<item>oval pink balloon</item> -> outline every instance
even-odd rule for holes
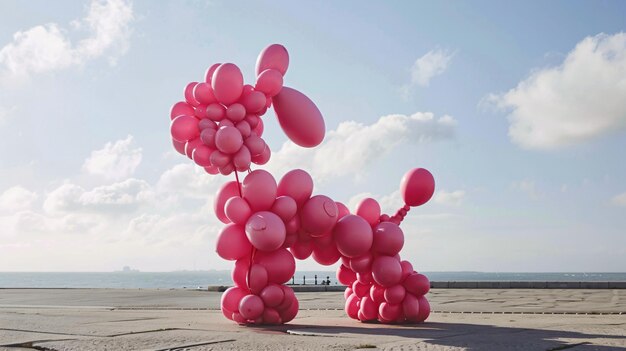
[[[371,198],[366,198],[361,200],[357,206],[355,213],[359,216],[363,218],[371,225],[375,225],[378,221],[381,214],[381,209],[379,203],[375,200]]]
[[[255,262],[264,266],[268,272],[268,278],[271,283],[282,284],[290,280],[295,272],[295,261],[291,253],[286,249],[282,248],[272,252],[266,252],[260,251],[255,254]]]
[[[360,301],[360,299],[357,295],[353,294],[352,295],[348,297],[345,304],[345,308],[344,308],[347,315],[351,318],[357,320],[358,318],[359,305],[356,303]]]
[[[210,147],[211,148],[215,148],[215,140],[216,130],[211,128],[204,128],[200,134],[200,139],[202,140],[203,144]]]
[[[239,312],[239,304],[242,298],[248,294],[242,289],[238,287],[231,287],[224,292],[221,297],[221,306],[226,309],[232,312]]]
[[[415,168],[406,173],[403,177],[401,181],[400,191],[404,201],[408,205],[413,207],[415,206],[419,206],[429,201],[433,194],[435,189],[435,183],[434,178],[428,170],[421,168]]]
[[[323,195],[317,195],[312,197],[305,203],[300,212],[300,216],[302,229],[312,236],[319,236],[329,231],[336,223],[338,215],[338,211],[336,203],[331,199]]]
[[[298,241],[296,241],[292,247],[290,249],[291,252],[296,259],[302,260],[306,259],[312,254],[313,248],[310,242]]]
[[[372,300],[379,304],[385,301],[385,299],[384,294],[386,289],[385,288],[381,286],[376,284],[372,284],[370,290],[370,296]]]
[[[391,304],[400,304],[404,299],[406,294],[406,290],[402,285],[398,284],[395,285],[387,288],[386,288],[384,293],[384,297],[387,302]]]
[[[226,167],[226,166],[231,164],[231,159],[230,155],[225,154],[218,150],[214,150],[211,155],[210,158],[212,165],[216,166],[219,168]]]
[[[206,117],[214,121],[220,121],[225,117],[226,113],[226,108],[222,105],[218,103],[212,103],[214,104],[209,104],[206,108]]]
[[[235,126],[240,132],[243,137],[245,142],[245,138],[249,137],[251,134],[251,129],[249,123],[246,123],[248,122],[244,120],[237,123]]]
[[[242,172],[246,171],[250,168],[251,160],[251,156],[249,151],[247,147],[243,146],[241,146],[241,148],[237,151],[233,157],[233,164],[236,170]]]
[[[375,252],[385,255],[393,256],[399,253],[404,244],[404,234],[398,225],[390,222],[382,222],[375,227],[373,234],[373,243],[372,247]]]
[[[262,317],[263,321],[263,324],[274,325],[279,324],[283,321],[278,311],[270,307],[266,307],[264,310]]]
[[[360,310],[363,318],[362,321],[367,321],[376,319],[378,315],[378,305],[367,295],[361,298],[360,306]]]
[[[205,131],[203,130],[205,129],[217,130],[217,124],[213,121],[207,118],[204,118],[200,120],[198,124],[201,131]]]
[[[283,86],[283,77],[279,71],[272,69],[267,69],[258,76],[256,86],[255,84],[255,89],[263,93],[268,97],[272,97],[279,93]]]
[[[356,276],[355,272],[354,272],[347,267],[343,265],[340,265],[340,266],[337,270],[336,276],[338,281],[342,284],[347,286],[351,286],[354,282],[356,280]]]
[[[205,145],[199,145],[193,150],[192,154],[192,158],[195,163],[202,167],[206,167],[211,166],[210,157],[210,156],[213,151],[211,148]]]
[[[352,285],[352,289],[355,295],[361,298],[368,295],[369,293],[369,286],[360,282],[357,279]]]
[[[401,260],[402,274],[402,281],[404,281],[408,276],[414,272],[414,269],[411,263],[405,260],[403,260],[402,262]]]
[[[362,256],[350,259],[350,267],[353,271],[358,272],[362,272],[369,271],[371,267],[372,261],[373,260],[371,254],[368,253]]]
[[[195,99],[193,95],[193,91],[198,82],[191,82],[186,86],[184,90],[184,94],[186,102],[190,104],[192,106],[198,106],[200,103]]]
[[[253,294],[258,294],[267,286],[268,282],[268,274],[266,269],[261,265],[257,264],[253,264],[251,267],[249,272],[247,276],[247,285],[250,289]]]
[[[403,284],[406,290],[417,296],[421,296],[427,293],[430,289],[430,283],[427,277],[421,274],[417,273],[411,273],[405,280]]]
[[[295,143],[304,147],[313,147],[318,145],[323,141],[325,133],[325,127],[324,120],[321,113],[317,107],[307,96],[296,90],[288,87],[283,87],[279,93],[273,99],[274,109],[280,125],[283,130],[290,139]]]
[[[283,176],[278,184],[277,192],[278,196],[289,196],[295,200],[298,208],[301,208],[307,201],[310,198],[313,191],[313,181],[311,176],[306,171],[299,169],[295,169],[288,172]]]
[[[269,210],[276,199],[277,189],[276,181],[270,173],[264,170],[257,169],[251,172],[245,177],[242,183],[242,190],[243,196],[249,203],[253,211],[262,211]]]
[[[227,108],[226,113],[227,118],[233,122],[237,122],[241,121],[245,118],[246,114],[246,110],[244,106],[242,104],[238,103],[234,103]]]
[[[248,220],[246,224],[246,233],[253,246],[259,250],[264,251],[273,251],[281,247],[285,241],[286,235],[285,227],[283,221],[274,213],[266,211],[259,211],[261,212],[254,213]]]
[[[226,224],[231,223],[225,213],[225,205],[228,200],[233,197],[239,197],[240,195],[239,189],[238,185],[236,181],[231,181],[224,184],[219,190],[214,200],[214,211],[218,219],[222,222]]]
[[[236,287],[240,287],[245,290],[247,290],[247,276],[250,266],[250,259],[248,256],[244,256],[236,261],[233,269],[231,273],[231,278]]]
[[[338,249],[341,254],[348,257],[357,257],[366,253],[371,249],[373,240],[372,229],[368,222],[360,216],[352,215],[347,215],[338,221],[333,230],[333,235]]]
[[[283,301],[284,297],[284,293],[280,286],[276,284],[270,284],[262,290],[260,296],[264,302],[266,306],[273,307],[280,305]]]
[[[215,71],[221,64],[222,63],[216,63],[212,65],[205,71],[205,82],[210,83],[211,83],[212,79],[212,77]]]
[[[419,296],[418,298],[417,296],[419,307],[419,312],[417,318],[416,318],[418,322],[422,322],[427,319],[431,311],[429,302],[428,301],[424,296]]]
[[[399,260],[393,257],[387,256],[379,256],[375,258],[372,264],[372,275],[375,281],[380,285],[384,287],[389,287],[399,283],[401,279],[402,273],[402,269]]]
[[[196,138],[189,141],[185,144],[185,155],[192,160],[193,152],[198,146],[203,144],[200,138]]]
[[[170,128],[171,134],[174,139],[181,142],[185,142],[198,137],[200,133],[200,130],[198,124],[198,119],[194,117],[181,115],[172,120]]]
[[[297,205],[294,199],[288,196],[278,196],[272,206],[271,211],[279,216],[282,220],[286,222],[290,220],[290,219],[294,217],[297,211]]]
[[[252,247],[242,226],[234,224],[229,224],[224,227],[218,236],[216,244],[216,251],[221,258],[228,260],[237,260],[251,253]]]
[[[268,69],[274,69],[280,72],[281,75],[285,75],[288,68],[289,62],[289,56],[288,52],[285,47],[279,44],[272,44],[262,50],[257,59],[255,72],[257,76],[262,72]]]
[[[241,300],[239,306],[239,312],[242,316],[248,320],[253,320],[261,316],[263,312],[264,306],[262,299],[256,295],[245,295]]]
[[[265,147],[265,143],[261,138],[254,134],[252,134],[244,140],[244,145],[248,148],[250,152],[252,157],[259,155],[264,151]]]
[[[174,139],[172,139],[172,142],[174,147],[176,151],[183,155],[187,155],[185,153],[185,147],[186,143],[185,142],[181,142]]]
[[[340,219],[350,214],[350,212],[346,205],[340,202],[336,202],[336,206],[337,204],[339,214],[338,215],[338,219]]]
[[[201,104],[207,105],[213,103],[217,101],[214,95],[211,85],[208,83],[203,82],[196,85],[193,90],[193,95],[196,100]]]
[[[237,128],[229,126],[225,126],[220,128],[216,133],[215,138],[215,144],[218,149],[222,152],[226,154],[234,154],[240,149],[243,144],[243,138],[240,132]]]
[[[266,102],[266,95],[261,92],[257,91],[253,91],[244,98],[243,97],[242,103],[248,112],[253,113],[259,112],[265,106]]]
[[[271,155],[271,150],[270,152],[269,146],[265,145],[265,147],[261,154],[252,157],[252,162],[258,165],[262,165],[266,164],[269,160]]]
[[[397,320],[400,316],[402,312],[402,306],[399,304],[392,304],[385,302],[384,302],[380,304],[378,314],[379,312],[380,316],[389,321],[393,321]]]
[[[186,102],[181,101],[174,104],[171,109],[170,114],[171,119],[173,119],[181,115],[191,116],[195,116],[195,111],[193,107]],[[263,97],[263,103],[265,103],[265,97]]]
[[[334,264],[340,259],[341,255],[334,245],[330,245],[330,246],[323,248],[314,247],[312,254],[313,259],[318,263],[322,265],[329,266]]]
[[[224,63],[216,69],[212,77],[211,85],[216,99],[221,103],[225,105],[229,105],[237,101],[241,95],[243,90],[243,76],[239,68],[235,65],[231,63]]]
[[[238,196],[234,196],[227,200],[225,204],[225,214],[228,219],[234,223],[242,225],[246,225],[245,224],[252,214],[250,207],[246,201],[242,198]]]

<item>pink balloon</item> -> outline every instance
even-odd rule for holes
[[[323,195],[317,195],[310,198],[303,206],[300,213],[302,229],[312,236],[320,236],[330,230],[335,224],[337,220],[338,214],[337,206],[333,200]]]
[[[415,206],[419,206],[427,202],[432,196],[434,192],[435,186],[434,178],[428,170],[421,168],[415,168],[405,174],[401,181],[400,192],[406,204],[413,207]]]
[[[400,304],[404,299],[406,294],[406,290],[402,285],[399,284],[386,288],[384,294],[385,301],[391,304]]]
[[[250,136],[251,132],[251,130],[250,126],[248,122],[244,120],[237,123],[235,126],[240,132],[244,139]]]
[[[302,260],[306,259],[312,254],[313,248],[310,242],[298,241],[296,241],[292,247],[290,249],[291,252],[296,259]]]
[[[182,102],[178,102],[173,105],[170,112],[170,116],[172,120],[177,117],[181,115],[192,116],[196,115],[195,114],[194,108],[186,102],[180,101]],[[265,97],[263,97],[263,103],[265,103]]]
[[[402,281],[404,281],[408,276],[414,272],[414,271],[413,267],[411,263],[405,260],[403,260],[402,262],[401,260],[402,274]]]
[[[407,320],[414,322],[418,322],[419,312],[419,303],[417,297],[409,293],[406,293],[402,305],[403,312]]]
[[[187,103],[194,107],[199,105],[199,102],[195,99],[193,95],[193,91],[198,82],[190,82],[185,88],[184,93],[185,99]]]
[[[220,168],[224,167],[230,164],[231,163],[231,159],[230,155],[227,155],[218,150],[214,150],[211,155],[210,158],[211,164],[216,166]]]
[[[373,243],[372,247],[375,252],[389,256],[393,256],[399,253],[404,244],[404,234],[398,225],[390,222],[382,222],[375,227],[373,234]]]
[[[253,264],[250,268],[247,278],[247,284],[253,294],[259,294],[267,286],[268,282],[268,274],[266,269],[261,265],[257,264]]]
[[[274,309],[270,307],[266,307],[264,310],[262,317],[264,325],[265,324],[273,325],[277,324],[281,324],[282,320],[279,313]]]
[[[262,211],[253,214],[248,220],[246,224],[246,233],[253,246],[259,250],[264,251],[273,251],[281,247],[285,241],[286,233],[284,224],[280,218],[274,213],[266,211]]]
[[[174,147],[176,151],[183,155],[185,155],[185,147],[186,143],[185,142],[181,142],[174,139],[172,139],[172,142]]]
[[[212,77],[211,85],[215,96],[219,102],[225,105],[229,105],[237,101],[241,95],[243,90],[243,76],[239,68],[235,65],[231,63],[224,63],[216,69]]]
[[[296,215],[297,209],[297,205],[294,199],[288,196],[278,196],[272,206],[271,211],[278,215],[283,221],[287,222]]]
[[[225,116],[226,114],[226,110],[224,106],[218,103],[211,103],[213,104],[209,104],[206,108],[206,117],[214,121],[218,121],[222,120]]]
[[[385,288],[381,286],[376,284],[372,284],[370,290],[370,296],[372,300],[378,304],[379,304],[385,301],[384,292],[385,294]]]
[[[347,215],[338,221],[333,230],[333,235],[340,253],[345,256],[350,257],[358,257],[368,252],[372,246],[373,237],[372,230],[368,222],[360,216],[354,215]]]
[[[274,109],[280,125],[283,130],[292,141],[297,144],[304,147],[313,147],[318,145],[323,141],[325,133],[325,124],[321,113],[314,103],[305,95],[294,89],[287,87],[283,87],[279,93],[273,99]]]
[[[218,122],[218,130],[222,128],[223,127],[234,127],[235,125],[233,122],[228,119],[225,118]]]
[[[390,304],[386,302],[384,302],[380,304],[378,313],[386,320],[390,321],[394,321],[398,319],[402,313],[402,309],[401,305],[397,304]]]
[[[371,273],[367,271],[365,272],[356,273],[357,279],[357,280],[363,284],[368,285],[368,286],[372,284],[373,280]]]
[[[249,151],[247,147],[243,146],[237,151],[233,157],[233,162],[234,166],[237,171],[243,172],[249,169],[250,168],[251,160],[251,156]]]
[[[263,93],[268,97],[272,97],[279,93],[283,86],[283,78],[282,74],[278,71],[273,69],[267,69],[260,74],[257,78],[257,82],[254,89]]]
[[[247,320],[239,313],[233,313],[232,318],[232,320],[241,325],[243,325],[247,323]]]
[[[226,113],[227,118],[233,122],[237,122],[241,121],[245,118],[246,114],[246,110],[244,106],[242,104],[238,103],[234,103],[227,108]]]
[[[430,289],[430,283],[427,277],[421,274],[417,273],[411,273],[405,280],[403,284],[407,291],[417,296],[421,296],[426,294]]]
[[[217,148],[222,152],[226,154],[234,154],[240,149],[243,144],[243,138],[241,134],[238,129],[234,127],[226,126],[227,127],[222,127],[216,132],[215,139],[215,143]]]
[[[399,283],[401,279],[402,273],[402,269],[399,260],[393,257],[387,256],[379,256],[374,259],[372,266],[372,275],[375,281],[380,285],[384,287],[389,287]]]
[[[261,154],[252,157],[252,161],[256,164],[261,165],[266,164],[269,160],[271,156],[271,152],[268,145],[265,145],[265,146]]]
[[[196,85],[193,90],[193,95],[196,100],[201,104],[207,105],[213,103],[217,101],[215,97],[212,89],[210,84],[204,82]]]
[[[262,72],[268,69],[274,69],[280,72],[281,75],[285,75],[288,68],[289,62],[289,55],[285,47],[279,44],[272,44],[262,50],[257,59],[255,71],[257,76]]]
[[[234,196],[227,200],[225,204],[225,214],[228,219],[234,223],[242,225],[245,225],[248,220],[252,214],[250,207],[246,201],[242,198],[238,196]]]
[[[367,295],[361,298],[360,307],[360,311],[362,315],[363,319],[360,321],[367,321],[376,319],[378,315],[378,305]]]
[[[260,137],[262,136],[264,129],[264,124],[262,120],[263,119],[259,119],[257,125],[253,130],[254,133]]]
[[[249,203],[253,211],[262,211],[269,210],[276,199],[277,191],[276,181],[270,173],[264,170],[255,170],[248,174],[244,179],[242,185],[242,190],[243,196]]]
[[[242,298],[248,294],[242,289],[238,287],[230,287],[222,294],[221,299],[221,306],[231,312],[239,312],[239,305]]]
[[[379,220],[381,213],[381,209],[379,203],[375,200],[371,198],[366,198],[361,200],[357,206],[356,211],[356,215],[357,215],[363,218],[371,225],[375,225]]]
[[[171,134],[174,139],[181,142],[185,142],[198,137],[200,132],[198,124],[198,120],[194,117],[187,116],[179,116],[172,120],[170,128]]]
[[[233,167],[232,163],[230,163],[226,165],[221,167],[218,167],[219,172],[223,175],[227,175],[231,174],[234,170],[234,165]]]
[[[289,287],[285,285],[280,286],[284,293],[284,297],[283,301],[280,305],[275,308],[280,311],[284,311],[291,307],[294,301],[298,301],[293,290]]]
[[[193,150],[192,154],[192,158],[196,164],[197,164],[202,167],[206,167],[211,166],[210,157],[210,156],[213,151],[211,148],[205,145],[199,145]]]
[[[203,144],[200,138],[196,138],[189,141],[185,144],[185,155],[191,159],[193,155],[193,151],[199,146]]]
[[[299,308],[299,303],[295,295],[292,299],[292,302],[290,306],[285,310],[281,313],[281,318],[283,323],[286,323],[294,319],[298,312]]]
[[[295,272],[295,261],[291,253],[286,249],[282,248],[272,252],[266,252],[260,251],[256,253],[254,258],[255,262],[261,264],[267,269],[269,281],[273,283],[282,284],[290,280]]]
[[[204,168],[205,170],[208,174],[215,175],[219,173],[219,169],[216,166],[212,165],[213,166],[205,167]]]
[[[207,105],[205,104],[199,104],[199,105],[195,107],[195,109],[194,114],[197,119],[201,119],[208,118],[206,113]]]
[[[209,83],[210,84],[212,80],[212,77],[215,71],[221,64],[222,63],[216,63],[211,66],[205,71],[205,82]]]
[[[417,319],[418,322],[422,322],[427,319],[431,311],[429,302],[428,301],[424,296],[418,296],[417,298],[419,305],[419,313],[416,319]]]
[[[265,148],[265,142],[259,137],[255,134],[251,135],[245,139],[244,143],[247,148],[248,148],[250,152],[253,157],[261,154]]]
[[[237,260],[251,253],[252,247],[246,236],[246,234],[241,226],[234,224],[229,224],[224,227],[218,236],[216,246],[216,251],[221,258],[228,260]]]
[[[351,286],[353,284],[356,279],[356,274],[351,270],[347,267],[343,265],[340,265],[340,266],[337,270],[336,276],[338,281],[342,284],[347,286]]]
[[[293,216],[290,220],[285,223],[286,227],[286,230],[288,234],[297,234],[301,227],[299,216]]]
[[[203,129],[208,129],[217,130],[217,124],[213,121],[207,118],[204,118],[200,120],[198,124],[201,131],[205,130]]]
[[[264,309],[264,305],[262,300],[259,296],[255,295],[245,295],[241,300],[239,307],[239,312],[245,319],[250,320],[254,320],[262,315]]]
[[[248,114],[245,119],[249,124],[252,129],[256,128],[259,123],[260,119],[258,115],[252,114]]]
[[[336,204],[338,208],[338,219],[340,219],[350,214],[350,212],[348,208],[344,204],[340,202],[336,202]]]
[[[356,303],[360,301],[360,299],[357,295],[353,294],[347,298],[346,301],[345,306],[345,310],[348,316],[353,319],[358,319],[358,317],[359,305]]]
[[[232,197],[239,197],[240,195],[238,184],[234,181],[231,181],[224,184],[219,190],[214,200],[214,211],[218,219],[222,222],[226,224],[231,223],[224,211],[226,202]]]
[[[344,291],[344,299],[346,299],[347,300],[349,296],[350,296],[354,293],[353,292],[351,287],[347,287]]]
[[[266,306],[273,307],[280,305],[283,301],[285,295],[284,292],[279,285],[275,284],[270,284],[261,291],[260,296],[264,302]]]
[[[328,266],[334,264],[339,260],[341,256],[339,252],[334,245],[330,245],[330,246],[323,248],[314,247],[313,249],[312,256],[315,261],[322,265]]]
[[[216,129],[206,128],[200,133],[200,138],[204,144],[205,145],[210,147],[213,148],[215,147],[215,141]]]
[[[253,91],[244,98],[243,98],[242,102],[246,110],[252,113],[258,112],[265,106],[266,102],[266,95],[261,92],[257,91]]]
[[[250,267],[250,259],[248,256],[244,256],[236,261],[234,269],[231,273],[231,277],[235,286],[241,287],[243,290],[247,290],[247,277],[248,271]]]
[[[369,285],[364,284],[356,280],[352,285],[352,289],[354,294],[360,298],[361,298],[369,294],[369,289],[370,289]]]
[[[371,254],[368,253],[362,256],[350,259],[350,267],[353,271],[358,272],[362,272],[369,271],[372,263],[372,258]]]

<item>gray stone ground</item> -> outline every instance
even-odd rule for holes
[[[348,350],[373,348],[391,350],[626,350],[626,290],[518,290],[434,289],[429,295],[434,311],[427,323],[415,325],[394,325],[364,324],[348,319],[342,311],[343,297],[341,293],[298,293],[302,308],[297,318],[287,325],[271,327],[243,327],[226,320],[218,310],[220,293],[185,290],[47,289],[0,289],[0,350],[244,350]]]

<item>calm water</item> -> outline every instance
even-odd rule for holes
[[[180,272],[63,272],[56,273],[20,272],[0,272],[0,288],[14,287],[61,288],[196,288],[203,288],[212,285],[232,285],[229,271],[184,271]],[[500,273],[478,272],[423,272],[433,281],[626,281],[626,273]],[[295,279],[296,284],[302,284],[305,275],[307,284],[314,284],[314,277],[317,273],[319,283],[328,276],[333,284],[337,284],[334,271],[308,272],[296,272]]]

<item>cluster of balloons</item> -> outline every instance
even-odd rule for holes
[[[297,315],[299,304],[293,290],[285,285],[295,273],[295,259],[303,260],[311,257],[323,266],[342,262],[336,273],[338,280],[345,285],[346,314],[363,322],[376,320],[385,323],[422,322],[429,316],[430,308],[425,296],[430,286],[428,279],[415,271],[410,263],[400,259],[399,253],[404,244],[404,235],[399,226],[410,208],[426,203],[434,193],[434,180],[430,172],[421,168],[412,169],[402,178],[400,191],[405,204],[393,215],[382,214],[379,203],[370,197],[362,200],[353,213],[343,204],[323,195],[313,195],[314,181],[306,171],[298,169],[287,172],[278,182],[267,170],[250,170],[251,163],[266,164],[272,154],[262,138],[263,124],[261,118],[272,105],[282,129],[293,142],[306,148],[320,145],[325,133],[324,121],[320,111],[308,97],[297,90],[283,86],[283,78],[289,65],[289,55],[283,46],[274,43],[263,50],[256,61],[256,86],[244,85],[241,71],[232,63],[216,64],[208,68],[203,83],[190,83],[185,90],[185,101],[175,103],[170,112],[173,146],[211,174],[235,174],[235,180],[224,184],[215,196],[214,209],[217,218],[225,224],[217,238],[216,251],[221,258],[236,262],[231,276],[235,285],[222,294],[221,309],[225,317],[241,324],[279,324],[291,321]],[[246,172],[241,183],[237,172]]]
[[[261,137],[264,129],[262,118],[272,103],[282,128],[293,141],[301,146],[310,147],[318,145],[323,139],[325,132],[324,122],[321,114],[313,102],[305,95],[294,89],[283,86],[283,79],[289,64],[289,56],[287,51],[282,45],[274,44],[264,49],[259,55],[256,65],[256,85],[244,84],[242,72],[234,63],[217,63],[209,67],[206,71],[203,82],[191,82],[184,89],[184,100],[174,104],[170,110],[172,143],[177,151],[190,158],[209,173],[227,175],[235,171],[243,172],[249,170],[251,163],[262,165],[270,160],[271,150]]]

